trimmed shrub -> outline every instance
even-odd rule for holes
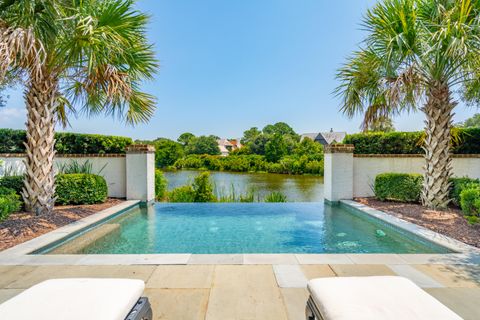
[[[168,192],[168,198],[169,202],[195,202],[195,193],[193,189],[190,185],[186,185],[186,186],[179,187],[172,190],[172,191]]]
[[[352,134],[346,136],[343,142],[345,144],[355,144],[354,154],[422,154],[424,153],[421,147],[425,135],[422,130],[417,132],[388,132],[390,133],[375,132]],[[451,152],[457,154],[480,154],[480,128],[455,128],[455,133],[456,137],[452,139],[452,145]]]
[[[3,187],[12,189],[19,195],[20,195],[24,185],[23,181],[24,177],[25,176],[6,176],[1,178],[0,179],[0,187]]]
[[[452,178],[451,181],[450,197],[452,200],[453,204],[460,206],[461,204],[461,200],[460,196],[462,191],[466,189],[469,189],[477,187],[475,186],[480,186],[480,180],[478,179],[474,179],[466,177],[461,177],[463,178]]]
[[[376,198],[382,201],[389,200],[403,202],[419,202],[422,187],[423,177],[419,174],[390,173],[376,175],[374,187],[374,191]]]
[[[72,204],[89,204],[102,203],[106,201],[108,193],[108,190],[106,182],[104,178],[100,176],[92,174],[59,174],[56,178],[56,203],[61,205]]]
[[[12,189],[4,187],[0,187],[0,221],[6,219],[10,214],[14,212],[19,211],[22,205],[22,200],[21,202],[20,197],[16,192],[16,191]]]
[[[198,175],[194,180],[192,187],[194,192],[194,202],[212,202],[216,200],[216,198],[213,192],[213,185],[210,180],[210,176],[209,172],[203,172]]]
[[[280,192],[272,192],[266,196],[264,200],[266,202],[278,203],[281,202],[287,202],[287,197],[283,194]]]
[[[126,137],[112,136],[93,134],[63,133],[56,133],[55,136],[56,141],[55,148],[59,154],[101,154],[124,153],[127,146],[133,143],[133,139]],[[0,135],[2,139],[0,143],[0,153],[25,153],[25,148],[23,142],[26,141],[26,134],[24,130],[0,129]]]
[[[343,143],[355,145],[354,153],[359,154],[422,154],[421,144],[422,142],[423,132],[392,132],[388,133],[376,132],[365,133],[351,134],[346,136]]]
[[[168,183],[162,171],[156,168],[155,173],[155,197],[157,201],[161,201],[166,197],[167,189],[167,185]]]
[[[476,187],[463,190],[460,195],[460,202],[462,211],[466,216],[470,216],[479,217],[480,215],[480,187]]]

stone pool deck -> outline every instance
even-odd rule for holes
[[[346,276],[399,275],[410,279],[465,319],[480,319],[480,265],[408,264],[340,264],[331,264],[260,264],[242,265],[238,264],[160,265],[78,265],[0,266],[0,303],[12,297],[35,284],[47,279],[56,278],[86,277],[99,278],[132,278],[144,280],[146,284],[145,295],[149,297],[154,313],[154,319],[223,319],[305,319],[304,312],[307,296],[305,286],[308,279],[319,277]]]

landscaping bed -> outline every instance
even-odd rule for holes
[[[124,200],[110,198],[106,202],[98,204],[82,205],[74,205],[56,206],[52,214],[40,216],[36,216],[32,213],[22,212],[13,213],[5,220],[0,223],[0,251],[14,246],[66,225],[118,204]]]
[[[416,224],[476,247],[480,248],[480,224],[470,225],[463,215],[461,210],[456,208],[451,207],[445,210],[433,210],[423,207],[419,204],[411,203],[387,201],[380,201],[374,198],[355,198],[356,201],[371,207],[382,211],[397,217]]]

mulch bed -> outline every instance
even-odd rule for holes
[[[461,210],[453,207],[443,210],[432,210],[425,208],[418,204],[391,202],[384,202],[371,198],[357,198],[356,201],[418,225],[422,226],[431,230],[458,240],[473,246],[480,248],[480,224],[474,225],[470,225],[463,216]]]
[[[57,206],[52,214],[40,216],[36,216],[32,213],[20,212],[12,214],[4,221],[0,223],[0,251],[14,246],[66,225],[103,210],[118,204],[124,201],[119,199],[108,199],[105,203],[90,205],[62,206]]]

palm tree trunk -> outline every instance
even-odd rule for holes
[[[49,213],[52,211],[54,204],[55,184],[53,164],[55,154],[54,145],[56,99],[58,87],[58,81],[52,76],[45,72],[41,76],[33,77],[26,91],[27,117],[27,140],[25,144],[26,148],[26,176],[24,182],[24,188],[22,193],[27,211],[36,213],[37,215]]]
[[[421,198],[423,205],[432,208],[443,208],[447,206],[449,201],[449,192],[450,184],[449,180],[452,174],[452,169],[450,149],[452,117],[452,111],[456,104],[451,100],[451,93],[448,86],[444,84],[436,84],[429,89],[427,93],[427,102],[422,109],[426,116],[425,127],[426,136],[423,148],[425,152],[425,160],[423,188]]]

